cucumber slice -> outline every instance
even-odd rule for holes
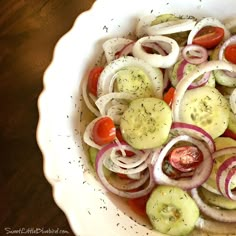
[[[156,98],[139,98],[131,102],[128,108],[123,114],[121,118],[120,126],[122,134],[126,142],[136,149],[145,149],[158,147],[165,143],[168,137],[172,121],[171,109],[163,100]]]
[[[153,93],[152,84],[149,78],[145,72],[139,68],[137,67],[131,66],[129,67],[123,68],[116,73],[115,76],[116,80],[115,85],[115,89],[119,92],[126,92],[134,94],[138,97],[149,97],[153,96]]]
[[[222,135],[228,126],[230,109],[227,101],[223,95],[216,89],[208,86],[203,86],[205,87],[200,87],[195,89],[189,90],[186,92],[181,103],[180,110],[180,121],[198,126],[208,132],[212,137],[214,139]]]
[[[210,56],[210,60],[219,60],[219,53],[221,45],[219,46],[217,46],[212,52]]]
[[[216,81],[218,84],[230,87],[236,87],[236,79],[233,77],[231,77],[226,74],[225,73],[223,70],[216,70],[212,73],[214,73]]]
[[[91,163],[93,168],[94,168],[95,171],[96,168],[96,158],[98,151],[99,150],[93,147],[89,147],[88,151],[89,155],[89,159]],[[105,167],[103,167],[104,174],[106,178],[107,178],[111,176],[112,172]]]
[[[94,169],[95,169],[96,158],[98,151],[98,149],[91,147],[90,146],[88,150],[89,154],[89,159]]]
[[[177,77],[177,72],[180,66],[183,62],[183,60],[179,60],[174,66],[170,79],[172,86],[176,87],[179,81]],[[197,66],[193,64],[187,63],[184,69],[184,76],[185,76],[193,71],[197,68]],[[205,86],[214,87],[215,87],[215,78],[213,73],[211,73],[208,81],[205,85]]]
[[[164,23],[170,21],[179,20],[179,18],[172,14],[164,14],[157,16],[156,19],[151,22],[151,26],[156,25],[162,23]]]
[[[177,236],[180,235],[186,235],[190,233],[194,228],[196,222],[199,216],[199,210],[194,200],[189,196],[187,192],[177,187],[169,186],[158,186],[152,193],[147,203],[146,207],[146,211],[149,218],[153,226],[157,231],[171,235]]]
[[[209,204],[226,209],[227,209],[231,210],[236,209],[236,201],[231,200],[221,195],[215,194],[209,191],[204,188],[200,188],[200,193],[203,197],[204,201],[205,201]]]

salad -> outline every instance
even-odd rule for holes
[[[82,89],[84,101],[94,117],[85,130],[83,137],[84,141],[88,146],[89,158],[101,182],[107,190],[126,200],[130,207],[138,214],[148,219],[154,230],[170,235],[189,235],[195,227],[215,234],[236,234],[236,33],[236,24],[235,20],[224,24],[215,18],[207,17],[200,19],[180,17],[172,14],[165,14],[160,16],[149,15],[139,20],[133,38],[112,38],[105,41],[103,45],[105,62],[92,68],[88,77],[83,82]]]

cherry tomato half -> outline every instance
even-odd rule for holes
[[[227,46],[225,50],[225,58],[230,62],[234,64],[236,64],[236,44],[232,44],[232,45]]]
[[[150,196],[150,194],[137,198],[133,199],[129,199],[128,202],[128,204],[132,210],[136,213],[141,216],[146,216],[146,204]]]
[[[99,145],[103,145],[107,144],[111,142],[115,139],[116,135],[116,131],[114,123],[112,119],[108,117],[103,117],[96,121],[96,122],[93,128],[93,129],[92,133],[94,142]]]
[[[224,137],[228,137],[233,139],[236,140],[236,133],[235,133],[231,130],[230,129],[226,129],[224,133],[221,135]]]
[[[201,151],[197,148],[193,146],[185,146],[177,148],[176,148],[172,150],[169,156],[169,161],[174,168],[183,172],[188,172],[196,168],[203,160],[203,155]]]
[[[116,135],[117,139],[121,142],[126,143],[123,138],[123,137],[119,128],[117,128],[116,131]],[[134,156],[134,153],[131,151],[126,150],[125,152],[127,157],[131,157]]]
[[[90,72],[88,78],[88,86],[87,84],[89,92],[93,94],[95,96],[97,96],[97,86],[99,77],[104,68],[105,67],[101,67],[97,66],[98,67],[94,67]]]
[[[170,106],[172,105],[173,97],[174,97],[175,89],[174,87],[170,87],[168,91],[164,94],[164,96],[163,100]]]
[[[169,160],[165,159],[163,163],[163,164],[162,168],[164,173],[168,176],[173,179],[176,179],[180,177],[182,172],[173,167],[170,163]]]
[[[193,44],[196,44],[204,47],[208,49],[214,48],[215,47],[223,40],[224,36],[224,29],[220,27],[207,26],[203,28],[196,34],[196,35],[193,40]]]

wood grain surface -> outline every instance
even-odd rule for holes
[[[66,218],[64,214],[53,201],[51,187],[43,175],[43,162],[42,155],[36,143],[36,129],[38,120],[37,99],[43,87],[42,80],[44,71],[51,61],[54,47],[59,38],[71,28],[76,17],[82,12],[90,8],[94,0],[0,0],[0,112],[0,155],[1,159],[0,168],[0,235],[17,235],[24,231],[32,232],[38,228],[38,230],[64,230],[69,235],[73,235]],[[39,235],[54,235],[54,233],[46,232],[36,234]]]

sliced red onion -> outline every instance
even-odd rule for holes
[[[182,80],[184,76],[184,72],[185,68],[188,63],[186,60],[182,60],[178,68],[177,73],[177,77],[178,81]]]
[[[120,178],[116,175],[109,178],[108,181],[114,188],[121,190],[129,191],[130,190],[136,189],[145,184],[150,176],[148,168],[147,170],[141,173],[140,174],[140,178],[134,181],[133,179],[122,179]]]
[[[103,153],[104,157],[103,164],[106,168],[113,172],[123,174],[135,174],[139,173],[147,168],[147,164],[146,160],[148,159],[150,153],[148,151],[144,152],[137,150],[133,149],[132,147],[125,143],[121,143],[122,149],[124,149],[124,151],[130,151],[134,153],[134,154],[131,159],[131,157],[119,156],[121,155],[117,152],[120,151],[120,146],[115,143],[109,146],[106,149]]]
[[[149,35],[163,35],[176,33],[181,32],[189,31],[193,29],[196,23],[197,22],[192,19],[178,19],[170,21],[154,25],[147,27],[146,31],[148,34]]]
[[[183,58],[188,62],[192,64],[200,64],[206,61],[208,57],[208,53],[206,49],[204,47],[197,45],[188,45],[184,47],[182,51]]]
[[[158,69],[153,68],[153,67],[143,60],[138,58],[135,58],[131,56],[124,56],[112,61],[112,62],[105,67],[101,74],[99,78],[97,91],[98,97],[108,94],[112,92],[113,92],[114,83],[117,77],[115,75],[117,72],[123,68],[130,67],[136,67],[143,71],[147,75],[150,80],[152,84],[153,92],[155,97],[162,98],[163,90],[163,77],[162,72]]]
[[[209,233],[213,234],[214,235],[219,235],[217,234],[224,235],[235,235],[236,229],[236,225],[235,223],[231,223],[215,221],[210,220],[199,217],[195,225],[197,228]]]
[[[188,89],[192,89],[203,86],[207,83],[211,74],[210,72],[206,72],[202,77],[200,80],[195,81],[194,80],[191,84],[188,88]],[[183,79],[184,77],[184,72],[185,68],[188,64],[189,62],[185,60],[183,60],[180,64],[177,71],[177,78],[179,81]]]
[[[206,26],[214,26],[219,27],[224,29],[224,38],[225,40],[229,38],[230,37],[230,33],[226,28],[218,19],[210,17],[205,17],[207,18],[204,18],[197,23],[190,33],[188,37],[187,44],[190,45],[192,44],[194,38],[199,31]]]
[[[142,44],[143,47],[147,47],[154,50],[155,51],[159,54],[163,56],[166,56],[167,54],[166,52],[159,44],[155,43],[146,43]]]
[[[215,208],[210,206],[203,201],[199,195],[197,187],[191,190],[191,192],[192,196],[199,208],[204,214],[212,218],[213,219],[224,222],[228,222],[231,223],[236,222],[236,210],[224,210]]]
[[[236,177],[236,156],[232,156],[232,157],[227,159],[222,163],[217,171],[216,178],[217,187],[222,194],[224,196],[232,200],[236,200],[236,192],[235,195],[231,189],[231,184],[233,177]]]
[[[185,134],[197,139],[200,140],[204,141],[207,145],[211,153],[215,152],[216,149],[214,140],[213,139],[210,134],[206,132],[206,131],[199,127],[194,125],[180,122],[173,122],[171,127],[171,131],[169,132],[177,132],[178,135],[183,135]]]
[[[117,59],[123,56],[129,56],[127,55],[132,54],[132,50],[133,48],[134,42],[131,42],[129,43],[123,47],[120,51],[116,52],[115,57],[115,59]]]
[[[187,75],[177,84],[175,94],[173,100],[172,106],[173,116],[173,120],[176,121],[180,121],[180,112],[181,102],[186,91],[193,81],[203,74],[214,70],[223,70],[232,71],[236,72],[236,66],[222,61],[210,61],[202,64],[198,67],[191,73]]]
[[[212,159],[215,159],[221,156],[228,155],[236,155],[236,147],[225,147],[227,148],[223,148],[218,150],[214,152],[212,157],[214,158]]]
[[[138,58],[142,59],[151,65],[151,66],[161,68],[168,68],[175,64],[178,58],[180,49],[178,43],[174,40],[168,37],[164,36],[149,36],[141,38],[135,42],[133,49],[133,55]],[[159,44],[162,42],[170,44],[171,49],[169,53],[168,51],[168,55],[163,56],[158,54],[150,54],[145,51],[142,46],[143,44],[150,43],[155,43]]]
[[[116,37],[118,38],[114,38],[108,39],[108,40],[104,42],[103,47],[104,53],[105,51],[105,56],[107,60],[107,63],[109,63],[115,59],[116,59],[116,53],[123,49],[126,45],[131,43],[134,41],[129,39],[123,38]]]
[[[213,160],[219,157],[226,155],[232,155],[230,156],[236,155],[236,147],[228,147],[226,148],[220,149],[214,152],[212,155]],[[206,181],[202,186],[209,191],[216,194],[221,195],[221,192],[217,190],[219,189],[213,187],[209,184]]]
[[[236,116],[236,87],[231,94],[229,99],[231,108],[235,116]]]
[[[163,184],[168,185],[177,186],[184,189],[191,189],[199,186],[206,181],[208,177],[209,177],[212,170],[213,164],[213,160],[211,156],[211,154],[208,148],[200,141],[189,136],[185,135],[181,135],[179,136],[174,138],[164,147],[160,153],[154,166],[154,177],[155,181],[159,184]],[[170,150],[176,143],[180,142],[183,141],[189,142],[198,147],[203,154],[204,159],[202,163],[197,167],[193,174],[192,178],[187,178],[176,180],[170,178],[164,173],[162,169],[163,163],[164,160]]]
[[[104,159],[107,157],[104,154],[106,151],[117,146],[117,145],[113,143],[111,144],[106,146],[98,152],[96,159],[96,171],[101,182],[106,189],[112,193],[113,193],[121,197],[130,198],[137,198],[146,195],[151,192],[153,188],[155,185],[153,178],[152,171],[152,167],[150,166],[148,166],[149,171],[149,175],[150,175],[148,184],[141,190],[137,190],[136,192],[132,192],[124,191],[118,189],[111,185],[106,178],[103,171],[103,165]]]

